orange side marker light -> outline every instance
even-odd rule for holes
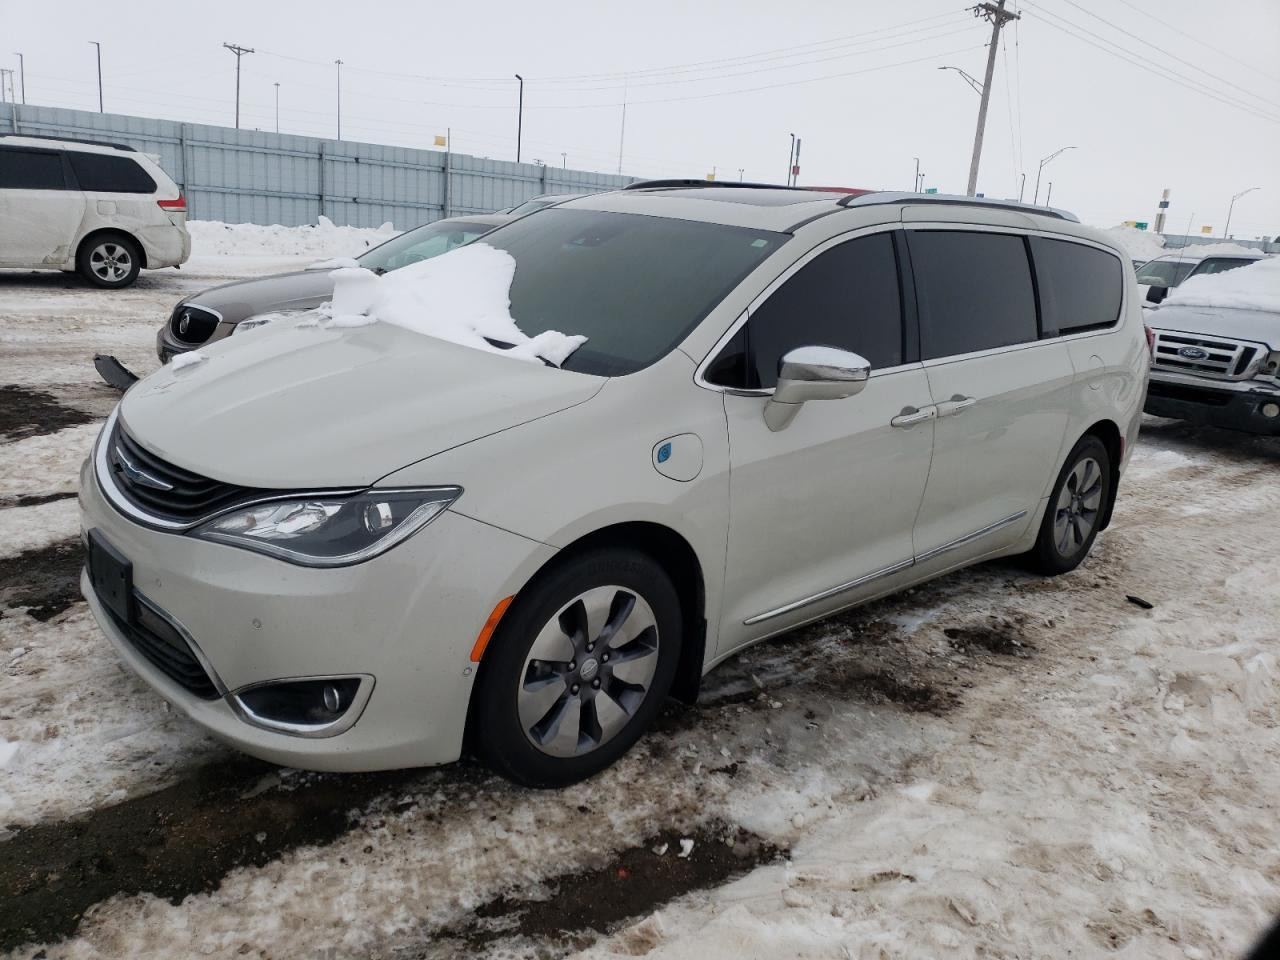
[[[471,662],[476,663],[480,661],[491,638],[504,614],[514,599],[514,595],[501,599],[491,613],[485,623],[474,645],[470,655]]]

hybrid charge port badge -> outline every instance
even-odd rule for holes
[[[676,481],[689,482],[696,478],[701,470],[703,462],[703,445],[698,435],[686,433],[667,438],[656,443],[652,451],[652,460],[655,470],[662,475]]]

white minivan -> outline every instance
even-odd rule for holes
[[[96,287],[121,288],[134,282],[140,270],[179,265],[189,259],[191,246],[186,226],[186,203],[180,191],[155,158],[125,145],[80,140],[0,134],[0,267],[75,270]]]
[[[639,738],[668,695],[694,698],[703,674],[744,647],[851,606],[989,558],[1019,554],[1048,575],[1075,569],[1109,521],[1122,469],[1137,437],[1150,360],[1130,261],[1109,238],[1056,211],[1001,202],[895,193],[843,194],[733,185],[684,188],[642,184],[533,212],[445,255],[386,274],[341,270],[332,305],[320,314],[284,317],[186,355],[132,386],[106,424],[81,476],[80,499],[88,562],[81,589],[118,654],[161,694],[218,737],[270,761],[311,769],[366,770],[452,762],[468,745],[504,775],[533,786],[571,783],[606,767]]]

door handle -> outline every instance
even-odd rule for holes
[[[904,408],[900,414],[892,418],[890,422],[891,426],[897,428],[907,428],[936,418],[938,414],[938,408],[933,405],[926,405],[923,409],[910,406]]]
[[[949,401],[945,401],[937,404],[938,416],[942,417],[957,415],[977,403],[977,398],[955,394]]]

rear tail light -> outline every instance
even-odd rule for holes
[[[1154,356],[1155,336],[1154,330],[1148,325],[1144,324],[1144,330],[1148,347],[1150,353]]]
[[[157,203],[159,207],[167,211],[174,212],[186,212],[186,200],[180,193],[177,199],[172,199],[158,200]]]

